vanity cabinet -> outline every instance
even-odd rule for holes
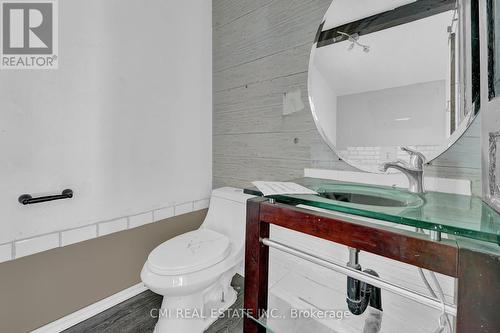
[[[277,244],[270,239],[270,226],[274,225],[316,237],[345,246],[367,252],[448,276],[457,279],[455,300],[455,304],[447,304],[447,312],[454,314],[455,333],[500,332],[500,319],[497,306],[500,299],[500,251],[499,240],[483,241],[478,239],[478,234],[492,230],[499,227],[497,217],[490,215],[493,211],[485,205],[481,209],[488,211],[480,214],[482,227],[467,233],[465,229],[439,241],[434,241],[427,235],[383,225],[368,223],[359,215],[340,213],[342,205],[328,212],[318,212],[296,204],[305,204],[295,196],[280,196],[276,198],[257,197],[248,201],[247,206],[246,248],[245,263],[245,296],[244,307],[247,312],[244,325],[244,333],[272,332],[272,328],[266,328],[265,318],[261,318],[268,307],[269,246],[306,258],[309,255],[296,248],[294,244]],[[437,309],[440,305],[437,298],[427,304]],[[257,194],[253,189],[246,193]]]
[[[457,333],[500,332],[500,317],[497,305],[500,300],[500,216],[492,207],[499,208],[500,195],[495,176],[496,157],[483,162],[483,182],[486,204],[478,197],[425,191],[422,181],[424,171],[460,139],[473,123],[482,120],[483,142],[493,135],[495,140],[483,145],[482,158],[496,153],[500,117],[498,99],[489,91],[498,86],[492,75],[499,67],[488,61],[496,56],[485,40],[494,38],[497,9],[495,0],[484,2],[474,0],[364,1],[334,0],[319,25],[311,50],[308,73],[308,91],[313,119],[323,140],[340,159],[357,169],[372,173],[381,173],[399,170],[407,175],[410,184],[409,191],[318,180],[302,179],[298,183],[316,191],[321,195],[282,195],[265,198],[255,189],[244,190],[259,197],[248,201],[245,274],[245,333],[273,331],[262,316],[268,307],[269,265],[269,247],[323,266],[384,290],[388,290],[439,310],[443,305],[439,298],[423,294],[356,270],[356,265],[337,263],[307,252],[295,244],[284,244],[274,241],[270,232],[272,225],[315,237],[352,249],[448,276],[455,282],[454,302],[444,304],[444,310],[454,318],[453,325]],[[463,154],[463,160],[474,159],[473,154]],[[388,223],[406,226],[402,230]]]

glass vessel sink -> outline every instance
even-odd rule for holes
[[[378,187],[351,185],[334,184],[321,187],[316,190],[321,197],[337,201],[361,205],[368,206],[391,207],[419,207],[425,202],[417,195],[399,190],[394,188],[388,189]]]
[[[478,197],[436,192],[428,192],[421,194],[411,193],[404,189],[391,187],[359,184],[330,180],[311,178],[300,178],[292,181],[318,192],[318,195],[283,195],[271,196],[278,203],[313,207],[405,225],[493,243],[500,244],[500,215],[492,209]],[[259,196],[263,194],[254,187],[245,189],[245,193]]]

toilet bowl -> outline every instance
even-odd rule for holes
[[[162,306],[158,313],[158,322],[155,328],[155,333],[201,333],[211,325],[223,311],[230,307],[236,301],[236,293],[230,284],[235,273],[243,274],[244,249],[246,220],[246,201],[253,196],[244,194],[241,189],[226,187],[213,190],[208,213],[200,229],[180,235],[161,244],[150,253],[141,273],[141,278],[144,284],[152,291],[163,296]]]

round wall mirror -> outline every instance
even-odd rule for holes
[[[351,165],[364,171],[381,173],[380,167],[383,163],[410,159],[404,147],[421,152],[429,163],[444,152],[462,136],[479,111],[479,30],[477,1],[425,0],[414,1],[402,0],[334,0],[318,30],[311,52],[309,68],[309,93],[311,108],[316,125],[323,138],[339,157]]]

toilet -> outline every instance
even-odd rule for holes
[[[213,190],[207,216],[199,229],[180,235],[161,244],[150,253],[141,273],[141,278],[144,284],[152,291],[163,296],[162,306],[158,313],[158,320],[154,333],[200,333],[207,329],[217,318],[220,314],[235,302],[237,294],[230,284],[233,276],[237,273],[243,276],[243,271],[246,218],[246,201],[253,196],[244,194],[241,189],[226,187]]]

